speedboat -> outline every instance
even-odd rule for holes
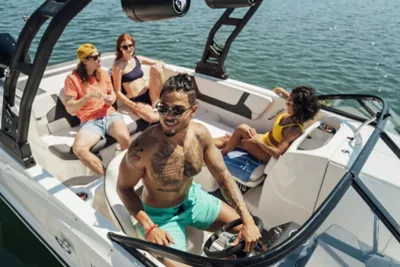
[[[63,86],[65,78],[77,66],[74,61],[48,66],[48,62],[55,44],[66,26],[91,0],[46,0],[30,16],[16,41],[8,34],[0,34],[0,66],[1,70],[0,91],[2,96],[0,143],[0,197],[58,260],[65,266],[163,266],[160,256],[191,266],[400,266],[400,178],[400,126],[398,118],[382,98],[371,95],[350,94],[318,95],[322,108],[315,118],[306,124],[304,133],[294,141],[283,155],[255,168],[248,179],[234,176],[250,211],[258,220],[263,242],[269,250],[256,249],[248,253],[242,253],[243,245],[230,246],[232,222],[214,233],[187,228],[188,251],[184,252],[145,241],[138,228],[138,223],[130,215],[122,203],[116,191],[119,164],[126,151],[121,151],[111,137],[100,140],[91,151],[101,159],[106,171],[105,176],[95,175],[78,160],[71,149],[80,121],[66,112],[63,102]],[[210,9],[226,9],[211,29],[201,60],[193,69],[167,64],[164,73],[166,78],[180,72],[190,73],[195,81],[199,108],[194,120],[205,125],[214,138],[233,132],[237,125],[245,122],[260,132],[270,131],[278,115],[285,111],[285,101],[271,90],[230,79],[224,64],[232,43],[261,4],[263,0],[205,0]],[[121,0],[123,10],[132,20],[144,22],[185,16],[190,7],[190,0]],[[118,106],[134,140],[148,125],[122,106]],[[218,195],[218,184],[205,166],[194,179],[210,194]],[[47,20],[51,20],[39,43],[34,60],[30,59],[28,52],[34,37]],[[223,46],[215,44],[214,36],[223,25],[230,25],[233,30]],[[102,57],[103,68],[110,69],[115,56],[109,52]],[[245,10],[241,18],[231,17],[235,9]],[[139,183],[134,189],[140,195],[143,185]],[[82,193],[87,196],[84,201],[76,193]],[[144,67],[145,78],[150,71]]]

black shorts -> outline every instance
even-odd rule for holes
[[[145,103],[151,105],[152,105],[151,99],[149,93],[149,89],[147,88],[146,92],[141,95],[140,95],[136,97],[131,98],[130,100],[134,102],[140,102]]]

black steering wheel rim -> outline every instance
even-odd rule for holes
[[[219,251],[210,251],[211,246],[219,237],[223,232],[228,232],[238,225],[242,224],[242,220],[239,218],[223,226],[212,234],[207,240],[203,248],[204,252],[208,257],[213,258],[224,258],[229,257],[233,255],[240,255],[240,257],[245,257],[249,256],[250,252],[248,253],[243,253],[243,251],[245,244],[243,240],[239,242],[236,246],[231,246]],[[261,219],[255,216],[253,216],[254,221],[261,233],[263,229],[263,224]]]

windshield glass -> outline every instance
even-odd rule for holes
[[[396,140],[394,140],[398,147],[399,145],[400,147],[400,116],[396,114],[392,109],[390,112],[391,116],[388,119],[385,130],[386,131],[389,133],[391,133],[397,136]]]
[[[359,176],[360,179],[397,222],[400,222],[400,179],[399,175],[400,171],[400,160],[387,144],[381,138],[378,141],[366,162]],[[393,141],[399,137],[389,133],[388,134],[393,140]]]
[[[400,244],[393,236],[354,189],[350,187],[333,211],[329,215],[325,221],[311,237],[296,250],[282,260],[280,266],[328,266],[332,267],[347,266],[400,266]]]
[[[376,110],[371,109],[365,104],[367,101],[359,99],[324,99],[326,100],[321,100],[319,101],[321,105],[336,109],[344,112],[348,114],[356,116],[364,119],[368,119],[375,115],[376,114]],[[382,109],[380,108],[377,110],[379,111]]]
[[[359,118],[368,120],[382,110],[382,104],[379,100],[370,97],[354,96],[351,98],[337,98],[336,96],[331,98],[328,96],[320,96],[324,98],[319,101],[321,105],[327,107],[331,109],[342,111],[351,116],[355,116]],[[400,116],[396,114],[392,109],[390,112],[391,115],[388,119],[385,130],[389,133],[395,134],[396,136],[400,137]],[[397,143],[400,147],[400,139],[396,139]]]

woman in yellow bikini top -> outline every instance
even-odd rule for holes
[[[281,125],[282,118],[286,115],[288,115],[289,114],[285,112],[278,116],[276,120],[273,128],[272,131],[266,133],[262,136],[262,140],[268,145],[270,146],[277,147],[271,140],[271,139],[275,141],[275,143],[279,144],[282,141],[283,137],[283,132],[284,128],[285,128],[293,126],[299,126],[303,133],[304,129],[303,125],[298,123],[294,123],[283,125]]]
[[[259,160],[267,163],[271,156],[277,158],[284,153],[294,140],[303,133],[304,129],[303,124],[307,121],[313,119],[319,110],[319,106],[314,88],[303,86],[298,86],[292,90],[291,94],[282,88],[278,87],[273,90],[275,93],[279,94],[286,99],[287,112],[280,114],[277,118],[271,131],[264,134],[257,134],[255,129],[245,124],[239,125],[231,136],[227,136],[214,139],[214,144],[221,149],[221,153],[225,155],[229,152],[237,147],[246,151]]]

